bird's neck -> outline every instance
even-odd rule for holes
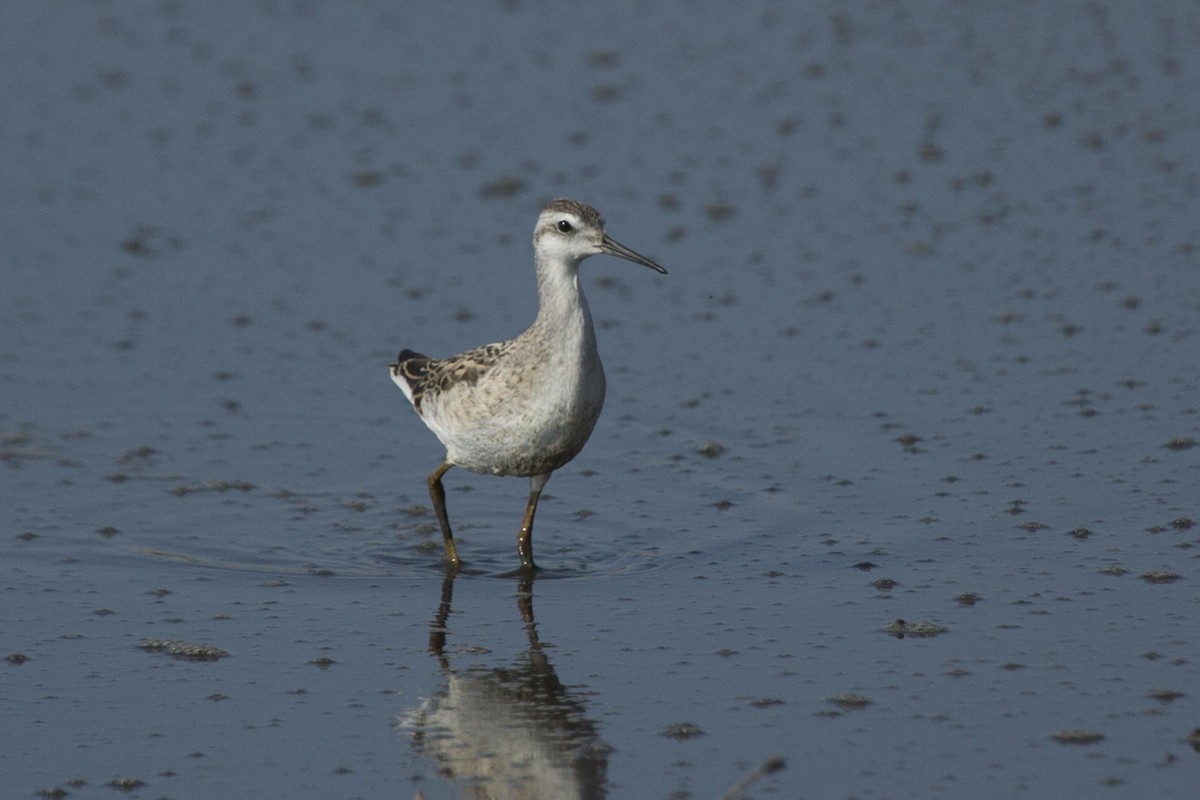
[[[535,327],[548,327],[555,330],[584,329],[590,334],[592,327],[590,312],[579,281],[579,263],[545,259],[539,259],[537,265],[537,275],[539,306]]]

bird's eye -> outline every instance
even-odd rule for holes
[[[560,232],[564,233],[568,233],[572,231],[573,227],[569,221],[565,220],[561,220],[557,222],[557,228]]]

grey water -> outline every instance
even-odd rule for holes
[[[1200,162],[1200,12],[1193,3],[603,3],[502,2],[465,6],[167,2],[7,3],[0,7],[0,724],[0,793],[13,797],[572,797],[716,799],[773,756],[787,764],[745,790],[758,798],[1194,797],[1200,777]],[[582,271],[609,379],[607,405],[588,447],[547,485],[534,538],[545,574],[528,583],[512,577],[525,482],[449,472],[449,508],[467,570],[448,582],[424,481],[443,453],[389,380],[387,364],[402,346],[441,356],[519,333],[536,312],[530,237],[540,204],[559,195],[596,205],[613,236],[670,269],[665,278],[614,259],[589,259]]]

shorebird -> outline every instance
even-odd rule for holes
[[[540,213],[533,236],[539,303],[537,318],[528,329],[512,340],[484,345],[439,361],[405,348],[390,366],[391,375],[424,423],[446,447],[445,459],[427,477],[428,490],[443,536],[446,561],[455,570],[461,564],[447,514],[442,476],[455,465],[480,474],[529,477],[531,491],[516,542],[523,572],[533,572],[532,530],[539,497],[551,474],[576,456],[589,438],[603,406],[606,384],[590,312],[578,278],[581,261],[594,254],[615,255],[666,275],[664,267],[610,238],[605,230],[603,218],[590,206],[561,197],[548,203]]]

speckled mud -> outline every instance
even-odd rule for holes
[[[502,2],[459,13],[382,3],[164,3],[7,3],[0,7],[0,608],[0,767],[6,796],[454,798],[480,789],[556,797],[713,799],[746,778],[753,798],[1192,798],[1200,781],[1200,117],[1200,13],[1193,2],[680,4]],[[614,233],[671,270],[653,282],[619,261],[592,259],[582,269],[609,378],[608,402],[588,448],[549,483],[538,515],[537,552],[546,573],[528,586],[511,577],[525,484],[451,472],[448,501],[467,569],[447,585],[424,479],[442,454],[388,378],[387,363],[402,346],[441,356],[519,333],[535,313],[530,228],[542,201],[563,194],[596,205]]]

